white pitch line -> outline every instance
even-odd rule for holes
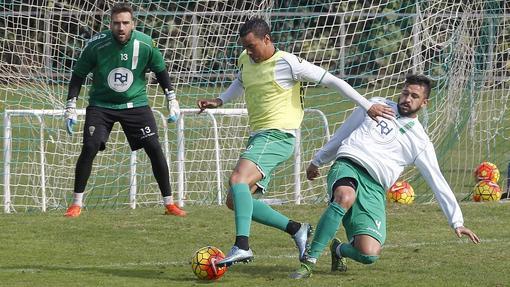
[[[460,244],[464,244],[471,243],[469,239],[465,238],[459,238],[458,240],[438,241],[420,242],[401,244],[386,244],[382,247],[385,248],[400,248],[415,247],[424,246],[431,245],[429,246],[440,245]],[[481,239],[481,244],[486,243],[501,242],[504,240],[496,239]]]
[[[101,265],[80,265],[76,266],[62,265],[45,265],[44,268],[8,268],[0,265],[0,273],[5,272],[22,272],[33,273],[43,271],[47,268],[56,269],[60,268],[68,270],[70,269],[75,270],[97,268],[111,268],[157,266],[175,266],[188,265],[190,260],[182,260],[180,261],[167,261],[163,262],[159,261],[153,262],[136,262],[116,263]],[[384,245],[383,249],[404,248],[408,248],[424,246],[446,245],[457,244],[471,244],[467,239],[459,239],[457,240],[439,241],[419,242],[403,244],[388,244]],[[296,254],[283,254],[281,255],[255,255],[255,263],[259,259],[282,259],[297,258]],[[500,239],[482,239],[481,244],[486,243],[493,243],[504,242]]]

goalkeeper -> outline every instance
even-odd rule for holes
[[[386,216],[385,212],[386,192],[398,178],[407,165],[414,164],[432,189],[450,225],[458,237],[465,235],[474,243],[481,242],[476,234],[464,226],[462,213],[454,195],[439,168],[433,145],[417,118],[418,111],[427,104],[430,92],[430,80],[424,76],[408,75],[397,104],[381,98],[373,100],[392,106],[397,117],[391,120],[383,119],[377,123],[367,118],[361,110],[355,110],[324,147],[316,153],[307,170],[307,178],[313,180],[319,176],[319,167],[335,160],[329,171],[327,179],[327,190],[330,202],[320,219],[307,257],[298,269],[289,276],[296,279],[310,277],[317,260],[330,240],[332,271],[346,271],[345,258],[350,258],[364,264],[372,264],[378,259],[386,237]],[[342,243],[337,239],[333,239],[342,221],[349,243]]]
[[[260,200],[252,198],[252,193],[265,192],[274,169],[289,158],[293,153],[295,142],[295,130],[300,128],[304,113],[303,90],[300,82],[312,82],[325,85],[343,94],[364,108],[372,118],[379,116],[392,117],[393,112],[387,105],[373,104],[363,97],[344,81],[337,78],[323,69],[291,54],[276,49],[272,41],[268,24],[261,18],[252,18],[240,27],[240,39],[244,49],[238,60],[239,72],[237,77],[225,92],[215,99],[201,99],[196,102],[200,109],[216,108],[231,100],[244,94],[249,117],[249,124],[252,131],[245,150],[241,155],[230,177],[230,190],[227,196],[226,205],[235,212],[236,237],[234,245],[224,260],[219,261],[217,265],[229,265],[241,261],[245,262],[252,259],[253,253],[249,246],[250,229],[252,220],[281,230],[290,234],[294,240],[299,252],[299,259],[303,260],[311,229],[309,224],[292,221]]]
[[[89,105],[86,110],[82,149],[76,165],[73,201],[64,216],[71,217],[80,216],[85,188],[91,172],[93,161],[98,152],[104,150],[110,133],[115,122],[119,122],[133,151],[143,148],[151,161],[152,169],[162,195],[166,214],[181,216],[187,215],[173,201],[169,179],[168,166],[159,141],[156,122],[148,103],[145,74],[147,69],[153,71],[165,94],[170,115],[167,121],[172,122],[176,121],[179,115],[179,106],[161,53],[150,36],[134,30],[133,10],[128,3],[116,3],[111,10],[110,30],[99,33],[89,40],[76,63],[70,81],[65,114],[66,127],[69,134],[73,134],[73,126],[77,123],[76,103],[82,84],[89,73],[93,74],[92,86],[89,95]]]

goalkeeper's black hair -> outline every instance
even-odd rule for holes
[[[240,28],[239,31],[240,37],[244,37],[250,33],[251,32],[252,33],[258,38],[262,39],[266,35],[267,35],[272,39],[271,35],[271,31],[269,26],[267,22],[263,19],[258,17],[254,17],[245,22]]]
[[[427,77],[423,75],[420,75],[410,74],[406,76],[405,85],[409,85],[414,84],[422,86],[425,88],[426,96],[427,100],[429,98],[431,89],[431,80]]]
[[[129,12],[133,17],[133,9],[129,2],[120,2],[115,4],[114,5],[111,9],[110,15],[112,16],[115,14],[125,12]]]

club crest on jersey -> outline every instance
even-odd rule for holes
[[[111,70],[108,76],[108,84],[111,89],[117,92],[124,92],[128,90],[132,84],[133,82],[133,76],[132,72],[129,69],[122,67],[121,67]]]
[[[396,133],[398,130],[395,125],[391,120],[383,119],[378,122],[372,121],[369,131],[372,138],[378,142],[383,144],[391,142],[396,138],[397,133]]]

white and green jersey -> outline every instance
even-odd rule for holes
[[[421,174],[432,189],[443,211],[447,217],[451,226],[455,228],[463,225],[463,218],[460,208],[452,191],[441,172],[438,164],[434,147],[418,118],[401,117],[398,113],[397,103],[380,98],[374,98],[370,101],[388,104],[394,111],[396,116],[393,120],[381,119],[377,122],[368,117],[363,110],[357,109],[335,133],[328,143],[315,154],[311,163],[319,167],[341,157],[350,159],[364,167],[372,177],[387,190],[396,182],[406,166],[413,164],[417,167]]]
[[[113,36],[109,29],[92,37],[88,42],[81,54],[73,69],[73,74],[85,79],[89,72],[93,74],[92,86],[89,93],[89,105],[113,109],[123,109],[144,106],[148,105],[145,74],[148,69],[156,73],[165,70],[165,63],[161,53],[152,40],[150,36],[138,31],[133,31],[129,41],[121,45]]]
[[[282,51],[276,51],[272,57],[260,63],[255,63],[244,50],[238,62],[239,70],[238,76],[225,92],[218,97],[225,103],[234,98],[245,94],[246,103],[249,117],[250,126],[253,132],[270,129],[277,129],[289,132],[300,127],[303,117],[304,103],[301,82],[310,82],[327,86],[339,92],[367,110],[371,107],[371,103],[357,92],[346,82],[332,75],[322,68],[292,54]]]

